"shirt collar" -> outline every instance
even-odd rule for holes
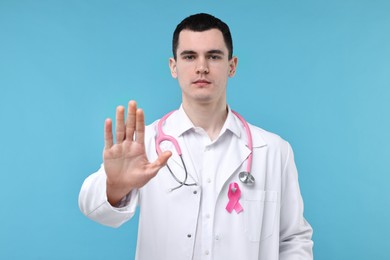
[[[192,122],[189,118],[184,110],[182,104],[179,109],[170,116],[167,120],[171,120],[174,122],[178,122],[180,123],[173,124],[172,128],[168,130],[176,136],[180,136],[190,130],[195,128]],[[241,132],[242,124],[238,118],[234,116],[232,112],[230,107],[228,105],[228,114],[219,136],[223,135],[227,130],[228,130],[238,137],[241,137]]]
[[[174,113],[171,116],[172,121],[177,122],[179,123],[175,124],[171,131],[176,136],[180,136],[184,134],[186,132],[195,127],[185,112],[182,106],[182,104],[179,109]]]
[[[225,122],[224,125],[221,130],[220,136],[228,130],[238,137],[242,136],[241,135],[242,124],[238,118],[233,114],[230,107],[228,105],[228,114]]]

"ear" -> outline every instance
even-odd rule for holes
[[[235,75],[237,66],[238,64],[238,58],[235,56],[233,56],[229,62],[229,77],[233,77]]]
[[[170,58],[169,61],[169,65],[172,77],[176,79],[177,78],[176,65],[176,60],[174,58]]]

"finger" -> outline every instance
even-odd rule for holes
[[[144,144],[145,128],[144,113],[142,109],[137,109],[136,114],[136,141],[141,144]]]
[[[121,143],[124,140],[125,136],[124,116],[124,107],[122,106],[118,106],[116,112],[116,141],[117,143]]]
[[[105,122],[104,133],[105,149],[110,149],[113,145],[112,125],[112,123],[111,119],[106,119]]]
[[[128,110],[126,124],[126,138],[130,140],[133,140],[135,128],[136,128],[136,106],[137,108],[136,102],[132,100],[133,101],[129,101],[128,106]]]

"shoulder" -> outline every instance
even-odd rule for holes
[[[289,153],[291,148],[289,143],[287,141],[277,134],[266,130],[257,126],[248,123],[249,126],[251,131],[253,142],[253,147],[261,147],[266,146],[269,152],[273,152],[280,153],[286,155]]]

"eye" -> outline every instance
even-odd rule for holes
[[[195,56],[193,55],[187,55],[183,56],[183,59],[186,60],[194,60],[195,58]]]
[[[217,55],[211,55],[210,54],[209,59],[213,60],[217,60],[221,59],[221,56]]]

